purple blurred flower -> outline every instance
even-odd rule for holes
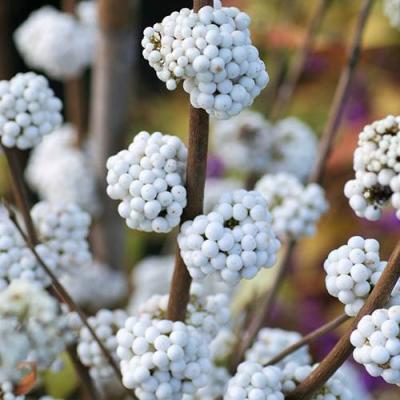
[[[207,165],[207,176],[208,178],[213,177],[220,177],[224,174],[225,169],[224,165],[221,159],[214,155],[210,155],[208,156]]]

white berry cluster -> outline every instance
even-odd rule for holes
[[[100,209],[96,186],[96,180],[92,165],[87,154],[76,146],[77,140],[77,133],[72,125],[66,124],[55,130],[51,135],[46,136],[43,140],[33,151],[30,157],[26,171],[26,178],[31,187],[37,192],[42,200],[48,201],[54,203],[74,203],[78,205],[83,209],[93,215],[99,214]],[[59,184],[62,179],[62,185]]]
[[[385,0],[384,3],[384,13],[389,20],[391,26],[400,30],[400,0]]]
[[[374,239],[365,239],[359,236],[354,236],[348,240],[347,244],[340,247],[330,252],[324,264],[324,268],[327,274],[325,282],[329,294],[339,299],[345,306],[345,313],[350,316],[355,316],[362,307],[366,299],[378,281],[387,263],[380,260],[379,249],[379,242]],[[392,293],[391,304],[397,304],[400,302],[399,285],[396,286]]]
[[[251,400],[255,399],[266,400],[284,400],[284,396],[282,392],[282,386],[281,382],[282,378],[282,372],[280,368],[273,366],[264,367],[260,364],[253,362],[247,361],[240,364],[238,367],[236,375],[229,381],[226,393],[224,396],[224,400]]]
[[[362,318],[358,324],[357,329],[353,331],[350,339],[352,344],[355,348],[353,354],[354,359],[359,363],[364,365],[369,374],[375,377],[381,376],[387,383],[400,385],[400,306],[393,306],[388,309],[379,309],[374,311],[371,315],[367,315]]]
[[[190,302],[187,307],[186,314],[185,323],[198,329],[211,340],[217,335],[220,328],[226,326],[230,318],[229,301],[228,296],[222,293],[201,297],[195,294],[191,290]],[[165,319],[169,300],[169,295],[155,295],[140,306],[139,313],[144,314],[148,314],[157,319]]]
[[[268,166],[268,172],[273,173],[286,172],[296,176],[303,181],[309,176],[310,172],[314,165],[318,150],[318,143],[315,132],[307,124],[295,117],[289,117],[279,121],[273,126],[272,134],[272,143],[269,157],[270,163]]]
[[[248,173],[265,173],[269,167],[270,161],[269,153],[272,145],[272,125],[259,113],[251,111],[246,111],[226,121],[217,121],[214,125],[214,149],[216,154],[224,161],[224,165],[230,169],[239,170]]]
[[[76,8],[76,13],[81,23],[85,26],[94,30],[98,29],[97,12],[97,4],[96,0],[82,0],[77,3]]]
[[[266,200],[273,218],[273,228],[278,237],[283,238],[294,238],[298,239],[302,236],[310,236],[314,234],[316,230],[316,226],[322,214],[327,211],[328,205],[323,188],[319,185],[315,183],[311,183],[305,186],[300,182],[296,176],[285,173],[279,173],[275,175],[266,175],[257,182],[255,189],[261,193]]]
[[[92,62],[94,56],[95,42],[95,36],[93,31],[82,24],[73,15],[59,11],[51,6],[45,6],[33,12],[29,17],[16,31],[14,37],[16,45],[26,64],[33,68],[42,70],[51,77],[57,79],[70,79],[79,76]]]
[[[108,171],[107,178],[107,193],[113,200],[121,200],[118,210],[122,218],[126,219],[127,224],[130,228],[145,231],[151,231],[167,233],[179,224],[181,215],[186,206],[187,200],[186,190],[184,186],[184,180],[186,168],[187,150],[185,146],[178,137],[167,135],[157,132],[152,134],[142,131],[136,135],[132,143],[127,150],[122,151],[108,159],[107,166]]]
[[[203,208],[205,213],[209,213],[215,208],[218,203],[220,198],[224,193],[229,192],[243,188],[243,184],[240,179],[232,178],[208,178],[205,183],[204,198],[204,204]]]
[[[265,199],[256,191],[237,190],[223,195],[214,211],[206,215],[197,216],[193,221],[187,221],[182,225],[178,240],[181,255],[193,279],[201,279],[211,274],[216,274],[225,282],[235,285],[242,279],[252,279],[261,268],[268,268],[274,265],[280,244],[272,231],[271,218]]]
[[[234,7],[205,6],[196,13],[186,8],[165,17],[163,21],[145,29],[142,42],[144,58],[149,61],[150,66],[156,71],[159,79],[164,82],[169,90],[176,90],[178,82],[183,81],[183,88],[190,96],[191,103],[194,107],[203,109],[218,119],[226,119],[238,114],[245,108],[249,107],[269,82],[269,77],[266,71],[264,62],[260,59],[258,49],[252,45],[249,29],[251,19],[247,14]]]
[[[356,400],[353,394],[352,388],[348,386],[348,381],[341,367],[332,376],[311,398],[311,400]],[[303,382],[318,365],[317,363],[313,366],[309,365],[300,365],[294,362],[290,362],[283,368],[282,388],[284,395],[288,394],[294,390],[302,382]]]
[[[0,138],[3,145],[10,148],[15,147],[24,150],[34,147],[41,141],[42,137],[50,133],[62,123],[62,116],[60,112],[62,108],[62,103],[54,94],[53,90],[49,88],[48,82],[46,78],[29,71],[28,73],[20,73],[15,76],[9,81],[0,81]]]
[[[0,384],[0,399],[5,400],[25,400],[25,396],[21,395],[15,395],[14,392],[14,388],[13,384],[9,381],[5,381]]]
[[[173,399],[182,398],[183,394],[194,395],[198,389],[207,386],[208,376],[212,366],[209,356],[207,343],[198,330],[181,322],[174,322],[167,320],[152,319],[150,315],[145,315],[138,317],[131,317],[126,320],[125,327],[118,332],[117,336],[118,344],[117,354],[122,360],[120,365],[123,378],[123,384],[129,389],[135,389],[136,396],[140,399]]]
[[[117,310],[111,311],[106,309],[102,309],[93,316],[88,318],[88,322],[111,355],[116,358],[116,352],[118,344],[116,337],[117,332],[123,327],[128,317],[125,311],[121,310]],[[94,339],[89,330],[85,326],[80,330],[79,342],[77,348],[78,355],[82,363],[89,368],[90,375],[96,380],[96,378],[100,379],[109,377],[114,373],[109,363],[105,358],[98,344]]]
[[[58,255],[58,267],[66,272],[69,269],[82,266],[88,264],[91,260],[91,254],[89,248],[89,244],[87,240],[91,219],[89,215],[74,204],[56,204],[45,202],[39,202],[33,207],[31,212],[33,221],[36,227],[39,238],[51,251]]]
[[[5,333],[4,329],[8,329],[11,336],[17,335],[26,338],[18,342],[23,345],[18,347],[19,357],[16,361],[13,357],[2,358],[2,362],[11,360],[19,362],[26,361],[35,363],[39,371],[44,371],[51,367],[58,357],[64,350],[70,336],[67,331],[67,318],[61,313],[56,300],[40,287],[32,282],[21,280],[13,280],[7,288],[0,292],[0,332]],[[16,369],[16,365],[12,365],[13,368]],[[4,339],[7,335],[1,337]]]
[[[277,328],[261,328],[253,345],[246,353],[246,360],[256,362],[262,365],[266,364],[275,356],[293,344],[301,340],[302,336],[298,332],[288,331]],[[311,362],[311,357],[309,351],[308,346],[304,346],[289,355],[277,364],[277,366],[283,366],[289,362],[295,362],[301,365],[307,364]]]
[[[119,304],[125,299],[128,294],[128,285],[125,274],[118,270],[114,270],[110,267],[94,260],[93,262],[78,268],[71,270],[60,278],[61,282],[76,303],[86,310],[92,312],[96,312],[102,308],[112,308]]]
[[[400,137],[400,116],[395,117],[390,115],[385,118],[374,122],[370,125],[367,125],[359,135],[358,147],[354,153],[353,167],[355,171],[355,179],[348,181],[345,186],[344,192],[357,216],[365,218],[372,221],[380,219],[383,207],[390,201],[393,207],[396,211],[397,218],[400,219],[400,163],[399,159]]]

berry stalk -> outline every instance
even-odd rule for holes
[[[320,0],[320,1],[311,18],[308,25],[304,41],[302,45],[299,49],[294,61],[287,74],[287,76],[278,89],[278,92],[271,111],[271,119],[274,120],[278,119],[286,111],[287,107],[303,71],[308,56],[311,50],[315,36],[328,9],[332,2],[331,0]]]
[[[359,321],[366,315],[370,314],[375,310],[386,306],[392,291],[397,282],[400,277],[400,243],[399,241],[392,253],[387,266],[377,284],[374,288],[363,307],[354,319],[344,334],[336,345],[315,370],[310,374],[308,378],[297,387],[291,394],[287,396],[287,400],[301,400],[310,399],[313,393],[331,377],[334,373],[346,360],[350,355],[353,348],[350,342],[350,337],[352,333],[357,327]]]
[[[208,144],[209,128],[209,117],[206,111],[190,106],[189,136],[188,145],[188,153],[186,183],[187,197],[187,206],[182,214],[181,224],[188,220],[192,219],[203,212],[203,206],[204,190],[206,175]],[[171,286],[167,313],[168,319],[175,321],[183,321],[185,318],[186,308],[189,301],[189,294],[191,283],[191,278],[178,248],[177,248],[175,266]],[[196,12],[201,8],[208,5],[213,5],[213,0],[194,0],[192,9]]]
[[[360,12],[355,31],[350,48],[348,59],[342,71],[331,108],[329,117],[321,139],[318,161],[309,182],[320,182],[325,170],[329,154],[333,146],[340,122],[343,115],[344,106],[349,95],[349,88],[361,55],[361,43],[367,20],[372,4],[372,0],[365,0]],[[296,246],[297,241],[292,241],[287,247],[283,256],[283,260],[279,267],[280,268],[269,292],[260,305],[261,312],[256,314],[250,324],[237,354],[237,359],[236,366],[241,361],[247,348],[250,347],[258,332],[269,317],[271,309],[288,270],[290,261]]]

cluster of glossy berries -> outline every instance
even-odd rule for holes
[[[0,138],[3,145],[10,148],[16,147],[22,150],[28,149],[34,147],[41,141],[42,137],[50,133],[61,124],[62,120],[61,112],[62,104],[49,87],[47,79],[32,72],[20,73],[15,76],[9,81],[0,81]]]
[[[88,317],[88,322],[111,355],[116,359],[116,353],[118,344],[116,337],[117,332],[123,327],[128,316],[125,311],[119,310],[110,311],[106,309],[102,309],[94,316]],[[108,361],[103,354],[98,344],[94,339],[87,327],[81,327],[77,351],[78,355],[82,363],[89,368],[90,374],[94,380],[112,376],[114,373]]]
[[[242,279],[252,279],[261,268],[273,267],[280,244],[276,238],[271,226],[271,217],[265,199],[256,191],[237,190],[223,195],[214,211],[206,215],[197,216],[193,221],[187,221],[182,225],[178,240],[181,255],[193,279],[202,279],[211,274],[216,274],[224,281],[234,286]]]
[[[243,184],[240,179],[230,178],[208,178],[205,183],[204,198],[204,203],[203,207],[204,213],[209,213],[215,208],[218,203],[220,198],[224,193],[231,192],[238,189],[243,188]]]
[[[352,390],[344,373],[340,367],[325,384],[316,392],[312,395],[312,400],[355,400]],[[284,394],[286,395],[293,391],[299,384],[303,382],[318,365],[318,364],[313,365],[315,366],[298,364],[294,362],[290,362],[283,368],[282,389]]]
[[[379,309],[374,311],[371,315],[367,315],[362,318],[358,324],[357,328],[352,334],[350,339],[352,344],[355,348],[353,354],[354,359],[359,363],[364,365],[369,374],[375,377],[381,376],[387,383],[400,385],[400,306],[393,306],[388,309]]]
[[[400,0],[385,0],[384,3],[384,12],[387,17],[388,18],[391,25],[392,26],[400,30]]]
[[[261,193],[266,200],[273,219],[273,228],[276,234],[281,238],[298,238],[302,236],[310,236],[314,234],[316,230],[316,226],[322,214],[328,209],[328,205],[323,188],[319,185],[315,183],[311,183],[305,186],[293,175],[285,173],[279,173],[275,175],[266,175],[260,179],[256,185],[255,189]]]
[[[228,382],[231,377],[226,369],[226,368],[213,365],[209,375],[207,386],[198,390],[195,396],[185,395],[182,400],[209,400],[222,399],[227,387]]]
[[[4,368],[3,363],[15,362],[16,364],[8,367],[17,370],[18,363],[25,361],[34,363],[39,371],[43,371],[52,367],[59,356],[64,350],[70,339],[70,335],[67,331],[67,318],[61,313],[57,301],[39,286],[32,282],[24,280],[13,280],[7,288],[0,292],[0,330],[4,338],[18,339],[18,346],[9,348],[6,357],[2,358],[2,368]],[[17,352],[14,358],[12,352]],[[8,334],[4,333],[8,328]]]
[[[383,119],[366,126],[360,134],[359,139],[358,146],[354,154],[353,166],[355,171],[355,179],[348,181],[345,186],[344,192],[349,201],[350,205],[358,216],[374,221],[379,219],[381,215],[383,207],[390,201],[393,207],[396,211],[397,218],[400,219],[400,117],[388,116]]]
[[[61,12],[50,6],[45,6],[34,12],[28,18],[16,31],[14,36],[16,45],[26,64],[33,68],[42,70],[48,75],[53,78],[60,79],[69,79],[80,75],[92,62],[94,55],[95,36],[93,31],[89,29],[71,14]]]
[[[215,7],[207,6],[200,9],[198,13],[185,8],[164,18],[162,22],[145,29],[142,42],[144,58],[149,61],[150,66],[156,71],[159,79],[164,82],[169,90],[175,90],[179,82],[183,80],[183,88],[190,96],[191,103],[194,107],[204,109],[210,114],[220,119],[226,119],[238,114],[245,108],[249,107],[268,83],[269,77],[266,71],[264,62],[260,59],[258,49],[252,45],[249,29],[251,19],[247,14],[234,7],[223,7],[216,5]]]
[[[350,316],[355,316],[362,307],[366,299],[378,281],[387,263],[380,260],[379,249],[379,242],[374,239],[365,239],[359,236],[356,236],[349,239],[347,244],[340,247],[330,252],[324,264],[324,268],[327,274],[326,279],[326,286],[329,293],[345,305],[345,313]],[[399,285],[396,286],[392,293],[391,304],[397,304],[400,302]]]
[[[118,346],[117,353],[121,360],[120,366],[123,377],[123,384],[129,389],[134,389],[137,397],[142,399],[146,398],[169,399],[182,398],[183,394],[194,395],[201,388],[207,386],[208,378],[212,365],[209,358],[207,342],[196,328],[183,323],[166,320],[153,319],[150,315],[144,314],[138,318],[134,317],[128,318],[123,329],[117,333]]]
[[[132,143],[127,150],[122,151],[108,159],[107,166],[108,171],[107,178],[107,193],[113,200],[121,200],[118,209],[120,216],[124,218],[130,228],[139,230],[165,233],[170,231],[179,224],[181,215],[186,206],[187,196],[184,184],[187,154],[187,149],[178,137],[163,134],[156,132],[152,134],[142,131],[136,135]]]
[[[56,130],[50,135],[46,136],[40,144],[32,151],[26,171],[26,178],[31,187],[37,192],[42,200],[48,201],[54,203],[73,203],[78,205],[84,210],[88,212],[92,215],[97,215],[100,209],[96,186],[96,180],[93,168],[86,153],[77,147],[76,144],[78,139],[76,130],[70,124],[65,124]],[[60,185],[60,176],[62,176],[62,185]]]
[[[280,368],[273,366],[264,367],[260,364],[250,361],[246,361],[239,365],[235,376],[229,381],[224,400],[246,400],[261,399],[265,400],[269,399],[278,400],[284,400],[284,396],[282,392],[282,386],[281,382],[282,378],[282,372]]]
[[[253,345],[246,353],[246,360],[256,362],[262,365],[266,364],[275,356],[293,344],[301,340],[302,336],[297,332],[288,331],[277,328],[261,328]],[[311,362],[311,355],[310,357],[308,346],[304,346],[289,355],[276,365],[283,366],[289,362],[295,362],[302,365],[307,364]]]
[[[40,240],[54,253],[58,255],[58,266],[61,270],[65,271],[88,264],[91,260],[91,253],[89,249],[89,244],[87,240],[91,219],[89,215],[74,204],[56,204],[45,202],[40,202],[33,207],[31,212],[33,221],[36,227]]]
[[[187,325],[194,326],[211,340],[218,334],[219,329],[227,324],[230,317],[229,302],[229,298],[223,293],[206,296],[198,296],[191,291],[190,303],[187,306],[185,322]],[[154,295],[138,309],[141,314],[148,314],[156,318],[161,319],[166,318],[169,296],[167,295]]]
[[[272,144],[269,157],[270,161],[268,168],[268,173],[273,173],[286,172],[296,176],[303,181],[307,179],[314,165],[318,150],[318,143],[315,132],[307,124],[295,117],[289,117],[279,121],[273,126],[272,135]]]
[[[226,121],[217,121],[214,125],[214,148],[217,155],[224,161],[224,165],[230,169],[243,171],[249,173],[263,173],[267,170],[270,163],[270,158],[268,156],[272,143],[272,125],[259,113],[251,111],[246,111]]]

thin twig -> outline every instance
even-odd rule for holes
[[[275,356],[264,365],[266,366],[273,365],[279,362],[292,353],[304,346],[310,343],[324,335],[334,330],[348,320],[351,318],[344,313],[333,320],[329,322],[310,333],[306,335],[300,340],[287,348],[280,353]]]
[[[366,24],[374,0],[364,0],[359,16],[354,34],[345,68],[342,73],[338,84],[327,122],[322,137],[318,159],[310,179],[311,182],[321,183],[324,175],[329,155],[333,146],[333,142],[339,127],[350,91],[352,79],[354,76],[361,54],[361,43]]]
[[[352,333],[356,328],[363,316],[371,314],[375,310],[384,307],[388,302],[393,289],[400,277],[400,240],[392,253],[387,266],[384,270],[381,277],[368,298],[364,306],[353,320],[350,326],[335,346],[314,371],[310,374],[308,378],[299,385],[291,394],[286,397],[287,400],[303,400],[308,399],[335,373],[351,354],[352,350],[352,346],[350,342],[350,337]]]
[[[204,190],[206,175],[208,143],[209,129],[209,116],[204,110],[195,108],[191,106],[190,111],[189,136],[188,147],[188,156],[186,176],[187,206],[183,213],[181,223],[194,218],[203,212],[203,206]],[[186,308],[189,301],[189,295],[191,283],[191,278],[178,249],[177,248],[176,255],[175,266],[170,289],[168,308],[167,313],[168,319],[175,321],[183,321],[185,318]],[[201,8],[208,5],[213,5],[213,0],[193,0],[193,8],[196,13]]]
[[[271,113],[271,119],[275,120],[284,113],[287,107],[302,73],[313,43],[316,33],[327,10],[333,0],[320,0],[320,1],[308,24],[304,41],[302,45],[299,49],[294,61],[288,72],[287,77],[279,88],[278,91],[276,101],[275,99]]]
[[[361,54],[361,42],[367,19],[372,4],[372,0],[364,0],[357,24],[355,33],[353,37],[347,62],[342,71],[331,108],[330,115],[323,133],[320,144],[319,157],[312,175],[309,182],[320,182],[326,166],[328,155],[333,145],[335,137],[338,131],[339,124],[343,115],[343,110],[349,94],[349,87]],[[287,263],[290,261],[296,245],[296,240],[289,245],[285,255],[286,263],[281,263],[279,267],[280,268],[273,286],[273,290],[268,294],[260,307],[260,313],[255,315],[254,319],[249,327],[248,333],[245,334],[242,344],[238,353],[236,365],[242,360],[246,349],[251,345],[258,332],[264,324],[274,302],[288,269]]]

